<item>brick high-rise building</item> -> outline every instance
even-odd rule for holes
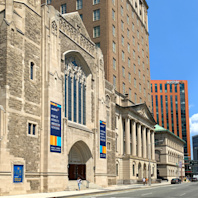
[[[100,47],[104,55],[105,73],[106,79],[113,84],[118,92],[123,94],[127,93],[130,100],[136,103],[146,102],[147,106],[151,109],[150,77],[149,54],[148,25],[147,12],[148,6],[146,0],[58,0],[42,0],[42,3],[46,3],[52,5],[63,14],[78,11],[91,38],[95,43],[96,45]]]
[[[168,80],[151,80],[151,87],[152,101],[154,118],[158,124],[172,132],[179,137],[186,141],[186,144],[184,144],[184,154],[191,156],[190,143],[190,139],[189,118],[188,95],[188,84],[186,80],[176,80],[172,81]]]

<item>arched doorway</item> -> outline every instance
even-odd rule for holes
[[[142,180],[142,166],[140,162],[138,165],[138,179],[141,180]]]
[[[83,141],[79,141],[75,143],[70,150],[69,154],[68,165],[69,180],[75,180],[78,178],[76,177],[81,177],[81,179],[86,180],[86,175],[89,163],[92,158],[92,155],[90,150],[86,143],[83,142]]]
[[[147,175],[146,164],[144,164],[143,171],[143,177],[146,178],[147,178]]]

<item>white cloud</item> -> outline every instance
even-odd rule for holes
[[[194,106],[195,105],[191,104],[189,105],[189,109],[193,108]]]
[[[190,117],[190,131],[191,135],[198,135],[198,113],[193,115]]]

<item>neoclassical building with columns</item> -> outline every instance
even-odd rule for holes
[[[148,177],[149,158],[151,165],[152,180],[156,179],[156,165],[154,153],[154,128],[155,122],[145,103],[141,104],[134,104],[125,96],[117,92],[111,83],[105,80],[104,64],[102,52],[91,40],[78,13],[61,14],[51,6],[42,5],[40,0],[8,0],[0,2],[0,48],[1,52],[0,57],[0,195],[5,195],[31,193],[60,191],[76,189],[76,177],[81,177],[84,182],[88,181],[90,188],[96,188],[123,183],[135,183],[143,177]]]
[[[154,126],[155,122],[148,108],[145,103],[139,104],[134,104],[125,97],[117,96],[116,105],[116,128],[117,140],[116,156],[117,178],[117,183],[134,183],[138,181],[142,181],[142,177],[149,178],[149,160],[151,165],[151,179],[154,181],[156,178],[156,163],[155,159]]]

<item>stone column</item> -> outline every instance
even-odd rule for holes
[[[151,148],[152,152],[152,160],[156,159],[155,158],[155,147],[154,136],[154,132],[152,130],[151,135],[152,145],[151,146],[152,150]]]
[[[142,147],[141,134],[141,127],[140,123],[138,123],[137,127],[137,131],[138,135],[137,133],[138,139],[138,157],[142,157]]]
[[[132,141],[131,139],[132,145],[132,155],[135,156],[136,156],[136,123],[133,119],[131,126],[132,130]]]
[[[149,154],[151,158],[151,147],[150,134],[150,129],[148,129],[147,136],[147,154],[149,159]]]
[[[119,120],[119,133],[118,131],[119,135],[119,141],[120,139],[119,148],[120,154],[124,154],[123,147],[123,140],[124,142],[123,137],[123,125],[122,120],[122,116],[120,113]]]
[[[127,116],[127,118],[125,118],[125,150],[126,154],[130,154],[130,120]]]
[[[142,136],[144,137],[142,137],[143,151],[143,158],[146,158],[146,128],[147,127],[143,126],[143,131]]]

